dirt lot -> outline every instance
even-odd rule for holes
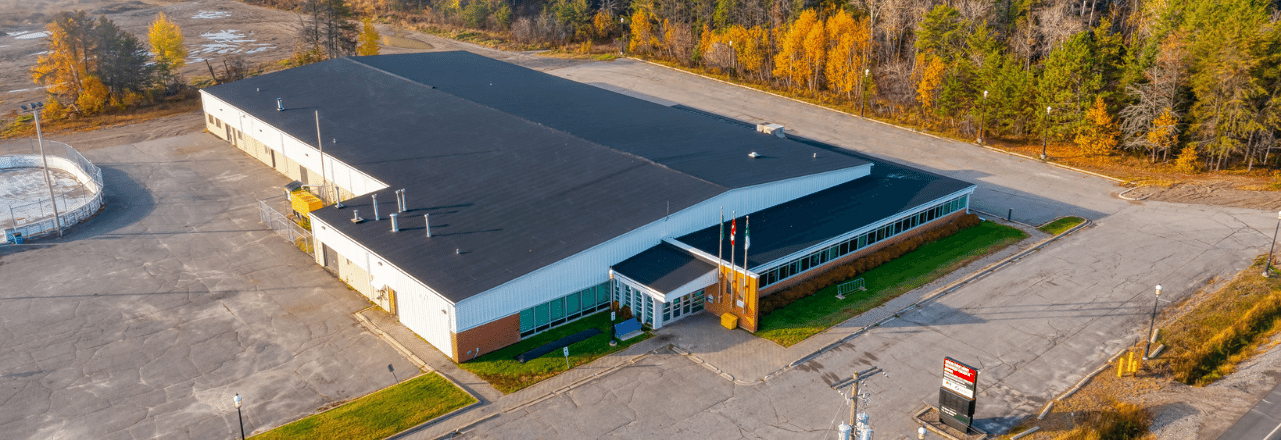
[[[1275,191],[1254,191],[1238,189],[1233,182],[1223,181],[1175,183],[1167,187],[1155,186],[1149,186],[1137,188],[1125,195],[1129,198],[1172,202],[1226,206],[1266,210],[1273,211],[1281,210],[1281,192]]]
[[[254,63],[281,60],[292,52],[298,14],[257,7],[227,0],[203,0],[191,2],[175,2],[162,0],[130,1],[84,0],[0,0],[0,113],[8,113],[7,107],[44,97],[37,84],[33,83],[28,73],[40,54],[48,50],[44,27],[50,17],[62,10],[84,10],[93,15],[105,14],[111,20],[146,43],[146,30],[158,12],[163,12],[181,27],[189,51],[188,64],[183,73],[189,76],[209,76],[206,59],[218,67],[224,58],[237,54]]]

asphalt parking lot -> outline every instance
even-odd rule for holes
[[[0,431],[6,439],[50,439],[233,438],[239,431],[232,395],[243,395],[246,432],[276,426],[332,404],[394,384],[388,364],[404,379],[416,368],[359,325],[350,315],[368,303],[259,221],[256,198],[279,197],[287,179],[207,133],[87,150],[85,156],[103,169],[107,208],[96,217],[72,229],[64,238],[39,239],[22,246],[0,246]]]

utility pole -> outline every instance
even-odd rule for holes
[[[1265,264],[1265,269],[1263,272],[1263,277],[1269,277],[1270,273],[1271,264],[1273,253],[1277,239],[1277,235],[1278,231],[1281,231],[1281,212],[1278,212],[1278,223],[1276,229],[1274,229],[1274,236],[1270,248],[1267,260]]]
[[[48,167],[47,158],[43,146],[40,118],[40,112],[44,106],[43,102],[36,102],[31,104],[25,104],[20,107],[24,110],[32,112],[37,129],[37,135],[44,171],[45,180],[49,190],[55,221],[54,225],[60,237],[63,237],[62,227],[58,210],[56,203],[56,197],[52,185],[52,181]]]
[[[888,375],[878,367],[873,367],[853,375],[851,379],[850,412],[850,418],[847,425],[844,421],[838,429],[842,440],[848,440],[852,439],[863,440],[870,440],[873,432],[870,428],[867,415],[863,414],[862,420],[859,420],[858,405],[859,394],[861,386],[861,382],[869,378],[878,373],[884,375]]]

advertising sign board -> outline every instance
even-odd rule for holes
[[[978,370],[949,357],[944,357],[942,383],[940,389],[939,406],[940,420],[946,424],[966,433],[972,423],[975,406],[975,393],[977,381]]]

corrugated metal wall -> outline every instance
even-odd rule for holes
[[[205,112],[245,133],[245,137],[252,137],[263,146],[277,152],[277,169],[281,167],[282,157],[291,161],[290,165],[313,171],[312,175],[315,179],[311,184],[318,184],[320,173],[320,155],[313,143],[305,142],[293,137],[201,90],[202,104]],[[387,188],[387,185],[326,154],[325,159],[325,171],[331,182],[349,194],[362,195]],[[301,180],[295,168],[287,168],[286,175],[297,180]],[[210,131],[221,137],[226,137],[221,129],[211,126]],[[257,155],[251,148],[245,150]],[[269,157],[263,162],[270,163]]]
[[[376,284],[388,286],[395,291],[399,318],[402,323],[443,352],[452,354],[452,341],[451,332],[453,328],[454,306],[438,294],[397,267],[387,262],[317,218],[312,218],[314,239],[318,242],[316,249],[321,249],[320,243],[332,249],[342,258],[350,260],[352,268],[346,270],[352,272],[356,267],[368,274],[364,281],[371,290],[367,295],[372,299],[376,297],[369,283],[371,277]]]
[[[669,217],[644,226],[530,274],[458,303],[457,331],[463,331],[517,313],[524,309],[607,281],[610,266],[658,244],[663,238],[681,236],[716,224],[723,206],[727,219],[733,210],[740,216],[758,211],[865,176],[870,172],[871,165],[867,165],[733,190],[673,214]]]

